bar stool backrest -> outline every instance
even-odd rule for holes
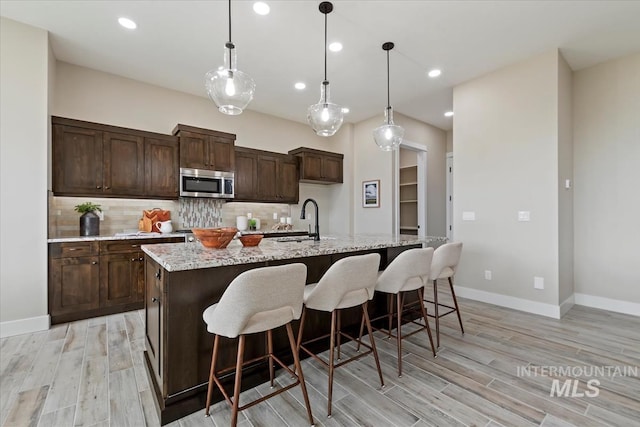
[[[430,280],[435,280],[439,278],[443,278],[452,277],[455,273],[460,259],[463,242],[453,242],[451,243],[447,243],[442,245],[435,250],[431,266],[430,276]]]
[[[378,277],[376,286],[376,290],[388,293],[396,294],[402,290],[414,290],[423,286],[423,282],[428,280],[431,267],[432,259],[434,252],[434,248],[417,248],[404,251],[397,256]],[[416,283],[407,283],[411,281]]]
[[[299,319],[302,311],[303,299],[307,270],[307,266],[299,262],[287,265],[256,268],[242,273],[233,280],[225,291],[210,318],[205,318],[209,332],[230,338],[234,338],[242,334],[266,331],[283,325],[295,319]]]
[[[338,260],[329,268],[312,291],[305,297],[305,305],[312,309],[331,312],[336,309],[357,306],[373,298],[381,254],[373,253],[371,254],[351,256]]]

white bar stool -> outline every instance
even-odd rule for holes
[[[426,300],[424,301],[434,304],[434,315],[428,315],[435,318],[437,346],[440,347],[439,322],[439,318],[456,311],[462,334],[464,334],[463,326],[452,279],[454,275],[461,256],[462,242],[445,243],[436,249],[433,256],[429,278],[433,283],[434,301]],[[448,280],[454,304],[454,307],[438,303],[437,280],[446,278]],[[444,313],[439,313],[439,307],[444,307],[450,309]]]
[[[413,335],[426,329],[431,347],[433,356],[437,358],[428,321],[426,309],[423,304],[424,296],[424,280],[428,280],[432,259],[434,252],[433,248],[419,248],[407,250],[401,253],[389,264],[385,270],[379,273],[375,289],[376,291],[388,294],[389,305],[387,314],[377,317],[371,321],[388,318],[388,329],[376,329],[388,332],[389,338],[393,337],[392,330],[394,309],[393,304],[394,295],[396,300],[396,311],[397,331],[395,337],[397,341],[398,361],[398,376],[402,377],[402,339]],[[407,309],[416,305],[420,306],[420,314],[424,320],[424,324],[417,322],[411,318],[410,322],[422,327],[402,336],[402,322],[403,314],[416,311]],[[407,293],[417,291],[418,301],[404,306],[404,298]],[[361,337],[363,330],[362,323],[359,331]]]
[[[303,374],[291,325],[292,320],[300,318],[303,306],[303,298],[307,269],[304,264],[296,263],[287,265],[257,268],[242,273],[231,282],[218,303],[207,308],[203,313],[203,318],[207,325],[207,330],[214,335],[214,341],[205,413],[208,417],[214,382],[232,408],[232,426],[236,426],[239,412],[287,390],[299,384],[302,390],[310,424],[314,424]],[[244,365],[268,358],[271,386],[274,386],[274,361],[296,378],[295,382],[258,399],[240,406],[239,404],[241,387],[242,369]],[[229,338],[239,337],[234,389],[232,399],[226,393],[217,375],[230,371],[233,367],[216,372],[216,360],[221,336]],[[277,357],[273,354],[272,329],[285,325],[294,361],[295,371],[291,370]],[[246,335],[266,331],[268,354],[248,361],[243,361],[244,348]]]
[[[384,388],[384,383],[377,351],[367,310],[367,302],[373,298],[380,258],[378,253],[352,256],[338,260],[328,269],[318,283],[307,285],[304,292],[304,307],[298,335],[298,347],[323,364],[329,371],[327,416],[331,417],[332,405],[332,394],[334,369],[372,353],[374,357],[381,384]],[[364,320],[369,334],[370,345],[363,343],[360,338],[355,338],[341,331],[339,316],[340,310],[358,306],[362,307]],[[329,334],[301,343],[304,327],[305,315],[308,310],[331,312],[331,329]],[[340,358],[339,351],[341,336],[357,342],[369,349],[365,352],[360,353],[348,359],[336,364],[334,358],[337,340],[338,358]],[[328,337],[330,341],[328,362],[319,357],[303,345]]]

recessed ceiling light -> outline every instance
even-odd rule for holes
[[[295,83],[294,87],[299,90],[302,90],[306,88],[306,84],[302,82],[299,82]]]
[[[429,77],[433,78],[437,77],[441,75],[441,70],[437,69],[433,69],[429,71],[428,74]]]
[[[343,107],[342,110],[343,113],[346,114],[350,112],[350,109],[347,107]]]
[[[329,49],[333,52],[338,52],[342,50],[343,46],[340,42],[334,42],[329,45]]]
[[[256,2],[253,4],[253,8],[254,12],[260,15],[268,15],[270,11],[270,8],[268,4],[263,2]]]
[[[120,17],[118,20],[119,24],[125,28],[130,29],[135,29],[137,28],[137,24],[132,20],[124,17]]]
[[[444,115],[444,116],[448,117],[452,117],[454,114],[454,112],[452,111],[447,111],[449,112],[445,112]]]

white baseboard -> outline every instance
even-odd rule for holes
[[[11,321],[0,322],[0,338],[29,333],[46,330],[50,329],[50,316],[47,315],[22,319]]]
[[[560,304],[560,317],[564,316],[575,304],[575,295],[573,294]]]
[[[561,307],[556,305],[538,302],[516,297],[509,296],[480,290],[465,287],[455,286],[456,295],[462,297],[478,301],[492,304],[517,310],[540,315],[557,319],[561,318]]]
[[[640,316],[640,304],[632,302],[607,298],[579,293],[574,293],[575,300],[575,304],[595,308],[602,309],[619,313],[627,314],[636,316]]]

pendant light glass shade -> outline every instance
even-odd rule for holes
[[[237,58],[235,49],[235,45],[231,42],[231,0],[229,0],[229,41],[225,44],[224,53],[224,65],[218,68],[208,71],[205,76],[205,86],[209,97],[218,107],[219,111],[228,115],[240,115],[253,98],[255,91],[255,81],[247,74],[237,69]]]
[[[329,82],[324,80],[321,86],[321,96],[319,102],[309,107],[307,119],[310,125],[317,135],[326,137],[334,135],[341,126],[343,122],[343,116],[342,107],[336,104],[331,103],[329,97]]]
[[[402,142],[404,135],[404,129],[400,126],[394,124],[393,119],[393,109],[390,104],[389,73],[389,51],[394,48],[394,43],[390,42],[387,42],[382,45],[382,49],[387,52],[387,90],[388,104],[385,110],[385,117],[384,124],[377,128],[373,132],[374,140],[381,150],[386,151],[392,151],[397,149]]]
[[[386,151],[392,151],[398,148],[402,142],[404,135],[404,129],[400,126],[394,124],[393,119],[393,110],[391,106],[388,106],[385,110],[385,120],[384,124],[380,126],[373,131],[374,140],[381,150]]]
[[[332,3],[328,2],[322,2],[319,6],[320,12],[324,14],[325,18],[324,76],[324,79],[321,85],[321,94],[319,102],[309,107],[307,118],[308,122],[316,134],[320,136],[326,137],[334,135],[342,125],[344,117],[342,107],[339,105],[331,103],[330,98],[329,82],[327,78],[327,16],[333,9]]]

